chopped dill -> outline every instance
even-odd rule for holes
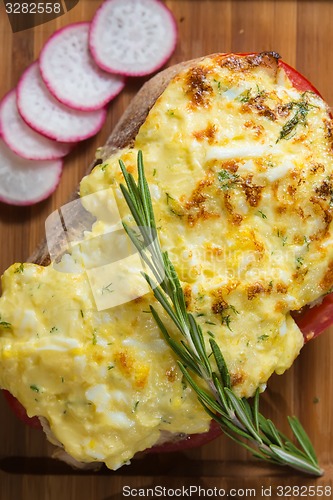
[[[247,103],[251,100],[254,100],[258,98],[266,96],[265,95],[265,91],[260,89],[258,85],[256,85],[256,92],[253,96],[252,93],[252,89],[248,89],[241,93],[237,98],[238,101],[242,103]]]
[[[261,219],[267,219],[267,215],[263,212],[264,211],[258,210],[258,214],[263,218]]]
[[[134,405],[132,412],[134,413],[137,409],[140,402],[141,401],[137,400]]]
[[[40,393],[41,392],[39,387],[37,385],[33,384],[34,385],[30,385],[30,389],[33,391],[37,393]]]
[[[251,89],[247,89],[247,90],[243,92],[238,96],[237,100],[242,103],[248,103],[251,98]]]
[[[232,330],[230,326],[232,320],[230,316],[231,315],[224,315],[226,316],[222,316],[222,325],[225,325],[231,332]]]
[[[102,290],[102,294],[103,296],[105,292],[111,293],[115,291],[109,288],[112,286],[112,283],[109,283],[109,284],[103,287]]]
[[[304,92],[301,97],[300,101],[296,101],[290,102],[286,107],[291,110],[295,110],[295,113],[292,118],[287,121],[283,126],[281,130],[278,138],[276,142],[278,142],[283,139],[289,140],[296,132],[297,125],[307,126],[307,117],[310,107],[314,107],[305,99],[306,92]]]
[[[24,264],[22,263],[15,269],[14,273],[23,273],[24,271]]]
[[[184,215],[181,211],[181,207],[178,201],[174,198],[167,192],[166,191],[167,204],[171,212],[175,215],[179,217],[181,217]]]
[[[7,322],[2,320],[1,315],[0,316],[0,328],[7,329],[11,329],[12,327],[11,323]]]
[[[224,189],[228,189],[232,187],[236,184],[239,179],[239,175],[235,174],[232,173],[227,170],[223,169],[218,174],[218,179],[221,184],[221,188]]]
[[[297,257],[296,260],[297,264],[296,268],[299,269],[303,264],[304,263],[304,259],[301,257]]]

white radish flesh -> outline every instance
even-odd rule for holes
[[[158,70],[169,58],[175,49],[177,38],[177,27],[174,17],[167,7],[158,0],[106,0],[96,13],[91,25],[89,41],[90,49],[98,65],[104,70],[129,76],[139,76],[146,75]]]
[[[35,62],[25,71],[20,80],[17,89],[17,103],[19,112],[27,124],[36,131],[49,138],[57,141],[68,142],[77,142],[88,138],[96,134],[102,127],[106,118],[106,108],[94,111],[82,111],[74,110],[56,100],[50,93],[44,83],[40,74],[38,62]]]
[[[118,75],[112,75],[100,69],[90,54],[88,42],[90,22],[83,22],[70,25],[54,33],[46,43],[40,55],[39,62],[42,77],[49,91],[61,102],[72,108],[80,110],[93,110],[100,109],[113,98],[120,93],[124,86],[124,78]]]
[[[57,142],[49,139],[40,134],[27,125],[20,115],[17,109],[16,98],[16,90],[11,90],[2,100],[0,104],[0,126],[3,140],[16,154],[24,158],[34,160],[52,160],[64,157],[73,148],[72,144]]]
[[[8,204],[21,206],[34,204],[43,200],[50,196],[56,188],[59,182],[62,171],[62,160],[46,161],[33,161],[21,158],[11,151],[0,138],[0,201],[4,202]]]

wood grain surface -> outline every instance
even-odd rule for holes
[[[297,414],[312,438],[325,474],[322,478],[316,479],[282,469],[259,464],[235,444],[223,436],[202,448],[177,454],[141,457],[130,466],[113,473],[107,472],[78,474],[49,459],[51,448],[40,431],[26,428],[13,416],[0,395],[0,500],[116,500],[125,498],[124,486],[135,488],[153,488],[157,486],[168,488],[184,488],[183,499],[192,487],[224,489],[233,498],[265,498],[261,488],[266,488],[266,498],[299,498],[301,490],[284,491],[285,495],[279,494],[278,486],[303,487],[303,496],[315,498],[333,498],[312,488],[333,486],[333,331],[328,331],[318,339],[306,345],[293,367],[285,375],[272,377],[268,388],[262,399],[262,409],[287,433],[286,415]],[[244,52],[270,50],[278,51],[285,61],[295,67],[311,80],[332,107],[333,103],[333,1],[273,0],[169,0],[165,2],[175,14],[179,28],[179,38],[177,48],[168,65],[214,52]],[[67,157],[60,186],[50,199],[33,207],[17,208],[0,204],[0,274],[12,263],[26,260],[44,235],[44,221],[49,214],[66,201],[93,159],[96,148],[104,143],[131,99],[143,84],[143,79],[129,80],[124,91],[109,107],[107,122],[99,135],[81,144]],[[81,0],[70,12],[41,26],[13,33],[5,12],[5,1],[0,3],[0,98],[15,85],[23,70],[37,58],[44,42],[56,29],[75,21],[90,20],[100,4],[101,0]],[[203,489],[200,496],[192,490],[192,498],[204,497]],[[158,492],[155,496],[150,493],[150,498],[158,498]],[[223,498],[221,493],[213,498]]]

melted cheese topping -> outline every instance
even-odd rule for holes
[[[206,336],[213,334],[226,358],[235,392],[241,396],[252,396],[257,387],[264,387],[272,372],[282,373],[291,365],[303,345],[303,336],[289,313],[327,294],[333,282],[332,208],[333,190],[332,124],[326,104],[315,94],[296,91],[274,59],[268,55],[255,57],[214,56],[179,74],[155,103],[138,134],[133,147],[122,150],[97,167],[81,182],[81,196],[86,208],[98,218],[84,238],[57,266],[40,267],[32,264],[14,265],[3,276],[3,295],[0,301],[0,385],[17,397],[32,415],[41,415],[49,421],[52,432],[70,454],[79,461],[103,461],[113,469],[127,462],[135,453],[156,444],[163,433],[199,433],[208,430],[209,419],[190,388],[184,384],[173,354],[165,343],[149,311],[149,304],[156,304],[151,292],[125,303],[108,308],[96,306],[88,272],[109,259],[110,244],[100,238],[113,227],[101,196],[91,204],[88,195],[112,188],[121,217],[130,222],[131,218],[119,188],[122,178],[117,160],[121,159],[135,176],[137,152],[142,149],[162,247],[167,250],[182,282],[188,308],[198,319]],[[101,288],[101,295],[113,292],[108,279]],[[123,257],[123,247],[115,250],[114,261]]]

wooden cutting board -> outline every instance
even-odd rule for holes
[[[312,438],[325,474],[321,479],[314,479],[283,469],[261,465],[224,436],[202,448],[178,454],[169,454],[138,459],[130,466],[113,473],[106,472],[78,474],[48,459],[51,449],[40,431],[26,428],[13,416],[0,395],[0,500],[116,500],[137,495],[144,493],[151,498],[167,497],[174,493],[185,499],[190,493],[193,499],[216,493],[214,499],[228,495],[234,498],[297,498],[301,497],[333,498],[333,328],[314,342],[307,345],[289,372],[279,377],[273,377],[262,400],[262,409],[283,430],[287,432],[286,415],[297,414]],[[165,2],[175,14],[179,28],[179,39],[177,48],[169,64],[215,52],[245,52],[271,50],[279,52],[285,61],[295,67],[311,80],[331,106],[333,105],[333,38],[332,33],[333,1],[277,0],[169,0]],[[144,79],[129,80],[124,91],[109,107],[107,122],[99,135],[79,145],[67,158],[61,183],[54,195],[46,201],[30,208],[16,208],[0,204],[0,274],[13,262],[24,262],[44,235],[44,222],[48,215],[67,200],[92,160],[97,147],[103,145],[111,131],[133,96],[143,84]],[[90,20],[100,4],[101,0],[81,0],[77,2],[60,2],[63,6],[78,3],[69,12],[42,25],[13,33],[5,11],[5,0],[0,5],[0,98],[15,85],[23,70],[36,59],[45,41],[55,30],[72,22]]]

